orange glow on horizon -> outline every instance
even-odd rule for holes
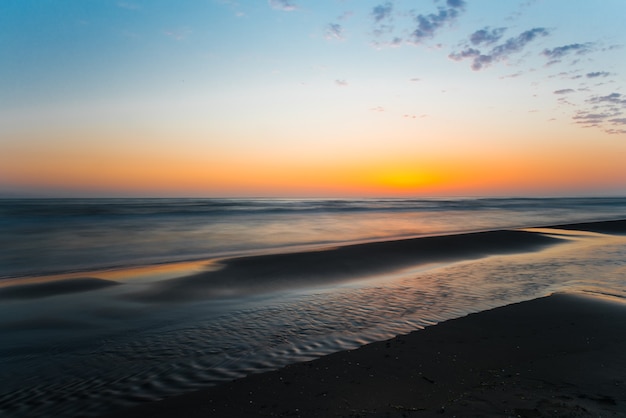
[[[604,170],[581,172],[577,169],[551,164],[538,164],[531,166],[522,161],[492,162],[468,161],[435,165],[422,169],[412,169],[403,164],[386,163],[379,166],[365,165],[325,166],[299,164],[274,164],[270,162],[248,161],[243,164],[234,164],[228,161],[172,161],[158,159],[140,162],[118,160],[102,160],[97,163],[75,162],[68,164],[52,160],[37,163],[36,168],[21,173],[16,170],[3,178],[15,178],[26,188],[38,185],[50,189],[114,192],[152,194],[237,196],[378,196],[435,195],[508,194],[559,191],[583,186],[592,189],[596,183],[619,185],[626,181],[625,175],[616,166],[606,165]]]
[[[76,139],[55,147],[43,141],[40,148],[20,148],[17,141],[11,157],[0,160],[0,179],[26,190],[74,191],[105,195],[204,196],[292,196],[313,197],[336,196],[390,196],[507,195],[564,193],[577,194],[577,190],[595,190],[604,187],[608,190],[621,190],[626,182],[626,172],[623,168],[623,152],[614,152],[609,158],[604,150],[595,154],[587,147],[571,145],[565,158],[558,146],[541,151],[521,148],[505,155],[501,150],[492,150],[493,155],[479,148],[455,150],[446,153],[436,150],[421,154],[414,150],[398,156],[398,150],[362,149],[353,150],[353,155],[327,152],[310,153],[295,149],[273,149],[267,152],[249,148],[218,148],[209,153],[186,147],[170,148],[161,147],[156,139],[150,148],[136,146],[140,141],[129,138],[124,148],[107,147],[106,138],[100,138],[98,147],[85,147]]]

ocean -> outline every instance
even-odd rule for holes
[[[0,417],[95,416],[138,403],[157,399],[384,339],[467,314],[560,291],[592,292],[626,299],[626,236],[586,231],[527,229],[555,225],[626,219],[626,198],[462,198],[450,199],[0,199],[0,383]]]
[[[523,199],[514,199],[277,199],[56,199],[0,200],[0,279],[7,278],[185,261],[313,245],[342,244],[361,241],[455,233],[502,228],[513,228],[618,218],[626,213],[626,198],[565,198]]]

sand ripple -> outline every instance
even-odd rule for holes
[[[11,329],[4,331],[13,343],[0,346],[0,379],[4,382],[0,398],[0,414],[13,417],[78,416],[95,416],[144,401],[157,399],[342,350],[385,339],[470,313],[563,290],[605,291],[626,298],[626,237],[579,237],[566,244],[532,254],[497,255],[476,260],[427,266],[418,270],[409,268],[370,278],[308,289],[251,297],[218,306],[210,301],[152,307],[148,328],[139,318],[122,330],[109,330],[115,314],[95,321],[85,309],[82,321],[92,321],[93,331],[62,328],[63,332],[72,333],[75,339],[68,343],[56,343],[26,352],[27,340],[21,345],[19,330]]]

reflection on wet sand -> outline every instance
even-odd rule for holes
[[[29,287],[3,286],[18,293],[0,303],[0,376],[5,384],[0,395],[0,405],[13,416],[52,415],[95,415],[144,400],[154,400],[221,382],[381,340],[475,312],[560,291],[582,291],[626,297],[623,280],[626,273],[626,237],[561,229],[532,231],[505,231],[346,246],[320,251],[224,259],[205,268],[203,263],[109,272],[71,277],[71,280],[31,282]],[[205,297],[221,287],[234,289],[228,297]],[[288,277],[302,271],[294,288],[288,286]],[[233,283],[238,276],[242,283]]]

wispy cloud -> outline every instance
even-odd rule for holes
[[[475,48],[469,47],[462,51],[457,53],[453,53],[449,54],[449,58],[456,61],[461,61],[465,59],[472,59],[471,67],[474,71],[478,71],[492,64],[506,59],[511,55],[521,51],[532,41],[539,37],[547,36],[549,33],[549,29],[538,27],[523,32],[516,37],[509,38],[506,42],[495,46],[487,53],[483,53],[479,50]]]
[[[491,29],[488,27],[478,30],[470,35],[469,39],[472,45],[478,46],[482,44],[489,45],[497,42],[503,35],[506,29],[507,28],[499,28]]]
[[[325,34],[325,38],[329,40],[344,40],[345,38],[343,25],[337,22],[330,22],[326,27]],[[346,11],[337,17],[336,21],[346,21],[352,17],[353,13],[352,11]]]
[[[626,106],[626,97],[620,93],[615,92],[608,95],[602,96],[595,96],[591,97],[588,101],[589,103],[598,104],[607,104],[622,105]]]
[[[269,5],[274,9],[278,10],[287,11],[293,11],[297,9],[297,7],[294,1],[290,0],[268,0]]]
[[[392,33],[394,30],[392,15],[393,6],[391,2],[387,2],[376,6],[372,9],[371,14],[375,25],[373,30],[373,34],[377,37],[387,34]],[[378,42],[377,44],[379,47],[380,45]]]
[[[341,87],[346,87],[350,84],[344,79],[336,79],[334,83],[335,83],[336,86]]]
[[[405,41],[401,38],[399,37],[395,37],[388,41],[375,41],[371,43],[371,46],[377,49],[388,48],[388,47],[393,48],[397,48],[402,46],[404,42]]]
[[[618,92],[614,92],[606,95],[594,95],[585,100],[587,109],[579,110],[572,118],[574,122],[585,127],[594,127],[603,129],[606,133],[613,134],[622,134],[626,133],[626,96]]]
[[[325,38],[329,40],[342,40],[344,39],[343,28],[339,23],[331,23],[329,24],[328,24],[326,29]]]
[[[605,132],[612,135],[625,135],[626,133],[626,129],[606,129]]]
[[[531,6],[538,1],[536,0],[528,0],[524,2],[523,2],[518,6],[518,10],[515,11],[508,17],[505,19],[508,20],[513,21],[519,19],[526,11]]]
[[[594,44],[589,42],[586,43],[580,43],[570,44],[549,49],[544,49],[542,54],[549,59],[548,65],[556,63],[561,62],[563,58],[571,54],[582,55],[594,51]]]
[[[428,39],[433,38],[436,32],[441,28],[457,19],[461,12],[463,12],[465,7],[465,2],[462,0],[447,0],[447,8],[439,8],[438,13],[425,15],[421,14],[416,17],[417,27],[411,34],[411,40],[415,43],[419,44]]]
[[[391,2],[387,2],[387,3],[375,6],[372,11],[372,15],[376,23],[379,23],[387,19],[391,16],[391,11],[392,13],[393,6]]]
[[[554,74],[547,77],[550,78],[558,78],[566,80],[575,80],[580,79],[584,77],[583,75],[579,74],[580,70],[576,70],[572,71],[562,71],[556,74]]]
[[[572,118],[577,124],[582,124],[589,127],[593,126],[595,127],[599,127],[601,123],[613,115],[609,113],[589,113],[585,111],[580,111]]]
[[[511,78],[516,78],[520,77],[526,73],[523,71],[518,71],[517,72],[510,74],[499,77],[502,79]]]
[[[572,106],[575,107],[576,105],[577,104],[573,103],[566,98],[568,96],[562,96],[557,99],[557,102],[562,105]]]
[[[576,91],[572,89],[561,89],[553,92],[555,94],[560,95],[573,93]]]
[[[552,59],[558,59],[563,57],[573,52],[578,54],[582,54],[590,51],[593,44],[589,43],[582,44],[578,43],[557,47],[550,49],[545,49],[542,54]]]
[[[611,75],[611,73],[604,71],[600,71],[596,72],[591,72],[586,74],[586,77],[589,78],[593,78],[606,77]]]
[[[449,54],[449,58],[450,58],[456,61],[460,61],[467,58],[479,58],[481,55],[481,51],[477,49],[473,48],[466,48],[466,49],[461,51],[461,52]]]

